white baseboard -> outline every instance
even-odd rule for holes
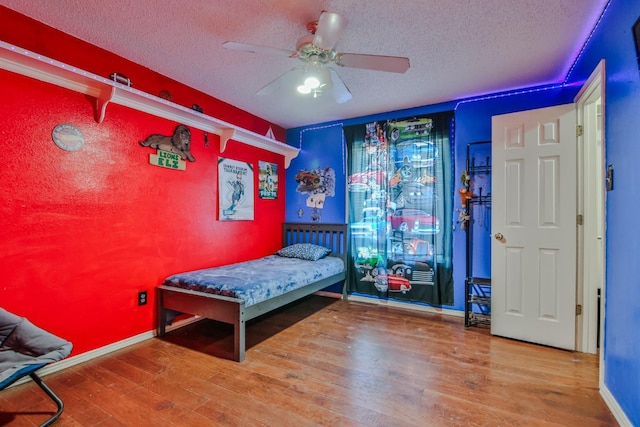
[[[42,377],[91,360],[149,339],[155,337],[155,331],[151,330],[137,335],[75,356],[70,357],[58,362],[48,365],[37,371],[38,375]],[[423,312],[443,314],[459,317],[463,317],[463,313],[455,310],[451,310],[428,306],[419,305],[359,296],[351,295],[347,297],[349,301],[361,302]],[[175,322],[171,325],[166,327],[166,333],[203,319],[199,316],[194,316]],[[340,299],[343,295],[339,293],[319,291],[318,295]],[[29,377],[25,377],[13,384],[15,386],[29,381]]]
[[[347,298],[348,301],[361,302],[379,305],[383,305],[398,308],[416,311],[450,315],[456,317],[464,317],[464,312],[459,311],[424,305],[408,303],[403,303],[403,302],[356,295],[349,295]],[[340,293],[321,291],[314,293],[320,296],[336,298],[336,299],[340,299],[344,296]]]
[[[323,291],[319,291],[315,292],[315,294],[320,296],[334,298],[338,299],[342,298],[342,294],[333,292]]]
[[[621,427],[633,427],[633,425],[619,405],[617,401],[613,396],[610,391],[606,386],[607,385],[602,385],[600,389],[600,394],[608,407],[612,413],[614,417]]]
[[[152,330],[137,335],[75,356],[70,357],[48,365],[37,371],[38,376],[42,377],[91,360],[138,343],[154,337],[157,332]],[[200,316],[194,316],[183,320],[178,321],[171,325],[166,327],[166,331],[169,332],[176,329],[201,320]],[[25,377],[13,383],[10,387],[19,385],[29,381],[30,377]]]
[[[460,311],[424,305],[408,303],[384,299],[354,295],[349,295],[348,298],[349,301],[361,302],[398,308],[422,312],[434,313],[447,315],[464,318],[464,313]]]

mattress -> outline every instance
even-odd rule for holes
[[[265,257],[253,260],[211,268],[197,270],[175,274],[169,277],[164,281],[163,285],[198,291],[206,293],[236,298],[244,301],[245,306],[250,306],[323,279],[343,272],[345,268],[343,260],[337,257],[329,256],[316,261],[309,261],[296,258],[289,258],[276,255],[270,255]]]

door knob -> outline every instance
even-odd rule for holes
[[[495,239],[500,241],[504,240],[504,236],[500,233],[496,233],[494,237],[495,237]]]

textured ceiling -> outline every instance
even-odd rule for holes
[[[279,125],[288,128],[426,105],[520,88],[562,82],[608,0],[230,0],[98,0],[0,0],[0,4],[103,48]],[[305,98],[295,94],[294,88],[283,88],[269,95],[256,95],[257,91],[292,68],[303,64],[298,59],[223,49],[224,41],[263,45],[293,51],[297,40],[306,34],[306,23],[317,19],[323,10],[339,13],[348,19],[348,24],[336,47],[339,52],[376,54],[408,57],[412,67],[404,74],[398,74],[333,66],[352,92],[353,100],[339,105],[329,97]]]

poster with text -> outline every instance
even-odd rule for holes
[[[253,166],[248,163],[220,157],[218,161],[219,207],[219,220],[254,220],[254,189]]]
[[[259,197],[263,199],[276,199],[278,192],[278,176],[277,165],[275,164],[263,161],[259,161]]]

